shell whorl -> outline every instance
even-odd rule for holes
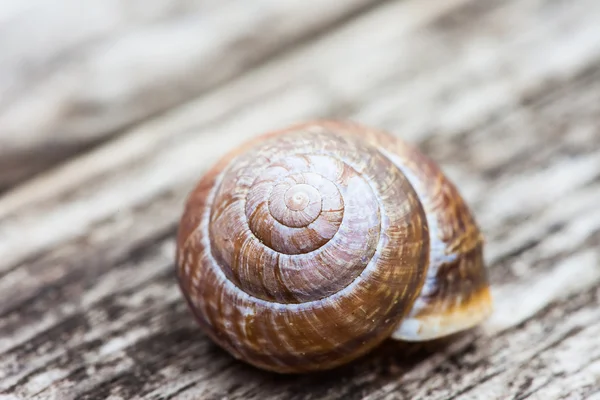
[[[200,322],[216,341],[235,355],[264,368],[282,371],[296,371],[330,368],[367,351],[389,336],[398,322],[409,310],[424,280],[428,253],[427,230],[424,212],[412,187],[400,170],[375,148],[355,137],[316,125],[296,129],[268,137],[231,158],[203,179],[187,207],[189,211],[198,215],[179,253],[180,279],[185,293]]]
[[[232,163],[233,168],[225,174],[222,189],[216,193],[215,204],[228,205],[222,214],[215,213],[210,224],[210,234],[213,253],[228,278],[246,293],[264,300],[282,303],[298,303],[320,300],[341,290],[357,278],[372,260],[378,243],[382,224],[379,201],[365,177],[348,164],[332,156],[306,153],[299,146],[296,155],[279,140],[270,147],[268,143],[261,146],[262,151],[277,150],[274,154],[287,154],[283,158],[271,160],[272,153],[265,158],[253,158],[247,167],[242,159]],[[248,181],[249,187],[241,184],[240,176],[250,176],[254,170],[259,174]],[[231,198],[228,184],[235,185],[236,196]],[[289,137],[290,145],[299,139]]]
[[[203,329],[213,340],[233,355],[261,368],[281,372],[303,372],[333,368],[361,356],[390,336],[410,312],[426,280],[430,259],[440,245],[432,245],[428,226],[427,205],[421,203],[427,192],[415,186],[412,171],[401,166],[405,156],[393,151],[391,156],[384,147],[397,145],[395,141],[352,124],[329,122],[316,122],[296,126],[263,136],[241,146],[221,159],[201,180],[189,197],[179,230],[177,259],[179,282],[185,297]],[[430,181],[435,183],[439,172],[436,168]],[[448,242],[456,241],[451,231]]]

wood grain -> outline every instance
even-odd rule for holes
[[[117,118],[107,118],[120,102],[109,96],[104,103],[107,111],[89,114],[99,124],[79,124],[81,134],[104,142],[92,148],[64,153],[61,164],[7,191],[0,199],[0,398],[15,399],[255,399],[594,399],[600,391],[600,126],[600,3],[594,0],[450,0],[406,0],[381,3],[353,2],[357,7],[320,20],[318,34],[286,34],[266,47],[256,46],[262,61],[236,64],[237,70],[187,92],[176,86],[180,71],[152,84],[177,94],[149,112],[135,113],[135,96],[145,96],[135,80],[125,87],[129,104]],[[464,195],[486,237],[486,256],[493,287],[495,314],[483,327],[451,339],[416,347],[390,342],[367,357],[332,373],[290,378],[264,373],[235,361],[202,336],[179,294],[174,277],[174,236],[184,200],[198,178],[222,153],[261,132],[317,116],[350,119],[390,131],[412,143],[439,163]],[[147,22],[172,19],[167,4],[156,1],[155,15],[120,20],[121,28],[100,27],[61,37],[64,53],[94,54],[104,35],[112,36]],[[21,148],[25,134],[4,134],[20,114],[5,105],[35,101],[40,86],[2,84],[0,149]],[[33,131],[30,148],[44,148],[48,140],[77,120],[56,120],[47,131],[39,130],[48,120],[33,114],[19,132]],[[259,21],[262,15],[233,0],[221,3],[193,2],[205,15],[216,15],[231,6]],[[315,5],[296,1],[288,10],[302,11],[295,24],[313,19]],[[34,18],[16,2],[12,10],[23,22]],[[57,57],[54,69],[67,72],[72,64]],[[48,55],[39,55],[39,74],[46,75]],[[220,42],[214,51],[226,59],[231,49]],[[86,66],[101,65],[100,58],[89,57]],[[200,60],[190,71],[207,67]],[[169,25],[178,30],[179,18]]]
[[[61,6],[39,0],[27,0],[13,5],[0,22],[0,158],[0,189],[10,186],[72,155],[87,150],[145,119],[150,118],[207,91],[280,53],[377,4],[379,0],[355,0],[335,2],[258,0],[250,4],[240,1],[179,0],[173,1],[158,0],[129,2],[94,0],[83,3],[76,0],[62,0]]]

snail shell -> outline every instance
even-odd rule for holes
[[[354,360],[390,337],[410,341],[421,341],[441,337],[475,326],[491,313],[491,300],[483,258],[483,238],[468,208],[455,187],[432,161],[414,148],[388,134],[352,123],[318,120],[270,133],[244,144],[222,158],[200,181],[187,200],[177,238],[177,271],[182,292],[205,334],[234,356],[260,368],[283,373],[297,373],[329,369]]]

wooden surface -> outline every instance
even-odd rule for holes
[[[600,399],[600,2],[593,0],[430,0],[321,2],[316,0],[262,1],[156,0],[145,1],[63,0],[59,8],[56,2],[9,0],[0,5],[0,233],[0,399],[541,399]],[[174,280],[174,236],[184,200],[195,181],[225,151],[262,131],[315,117],[350,119],[388,130],[420,147],[440,164],[464,194],[487,238],[486,256],[493,285],[496,312],[482,327],[448,340],[417,346],[388,342],[368,357],[338,370],[313,376],[279,377],[236,362],[202,336],[182,299]]]

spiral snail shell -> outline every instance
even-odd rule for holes
[[[491,313],[491,300],[483,258],[483,238],[469,210],[457,190],[434,163],[416,149],[386,133],[349,122],[314,121],[260,136],[230,152],[205,174],[188,198],[177,237],[177,271],[181,290],[203,331],[215,342],[237,358],[264,369],[282,373],[299,373],[335,368],[368,352],[387,338],[414,341],[434,339],[476,326]]]

